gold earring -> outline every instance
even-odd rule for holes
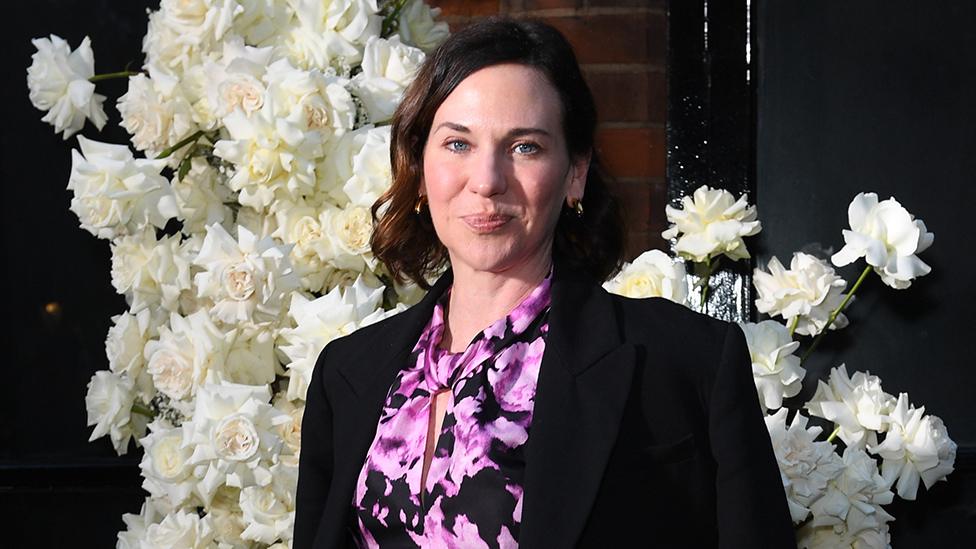
[[[425,195],[420,195],[417,200],[414,208],[415,214],[419,215],[421,213],[423,206],[426,201]]]
[[[576,212],[577,217],[582,218],[584,214],[584,210],[581,199],[577,198],[572,200],[571,207]]]

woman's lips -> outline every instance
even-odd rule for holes
[[[460,217],[466,225],[476,233],[485,234],[494,232],[498,230],[508,223],[513,218],[510,216],[496,213],[494,214],[475,214]]]

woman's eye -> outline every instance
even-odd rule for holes
[[[462,141],[458,140],[450,140],[446,145],[449,151],[454,152],[463,152],[468,150],[468,144]]]
[[[534,143],[520,143],[516,145],[513,150],[517,153],[523,155],[530,155],[535,153],[539,151],[540,147]]]

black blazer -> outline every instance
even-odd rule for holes
[[[628,299],[611,294],[557,262],[553,276],[550,329],[540,370],[533,417],[527,444],[520,546],[527,548],[611,547],[713,547],[776,548],[796,547],[788,507],[751,375],[751,363],[743,334],[737,326],[702,315],[663,299]],[[435,302],[452,281],[449,274],[440,279],[422,302],[402,313],[330,343],[320,355],[310,383],[303,423],[294,547],[323,549],[352,546],[349,525],[354,488],[390,386],[430,317]]]

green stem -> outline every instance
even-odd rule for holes
[[[201,137],[206,133],[203,130],[199,130],[172,146],[166,149],[159,154],[155,159],[163,159],[168,157],[178,150],[197,141]]]
[[[869,274],[874,269],[868,264],[864,269],[849,293],[845,297],[843,301],[838,306],[830,315],[827,322],[817,335],[814,340],[801,357],[801,366],[817,346],[837,317],[845,308],[857,290]]]
[[[717,270],[720,258],[715,259],[714,264],[712,261],[713,257],[709,256],[705,263],[705,273],[695,285],[702,288],[701,299],[701,311],[707,314],[707,297],[708,293],[710,276]]]
[[[122,78],[126,78],[142,73],[139,71],[130,71],[126,70],[117,72],[94,75],[88,79],[92,83],[104,80],[117,79]]]
[[[832,442],[837,435],[838,435],[841,428],[840,426],[837,426],[833,431],[827,438],[827,442]]]
[[[134,402],[131,408],[131,412],[139,414],[145,416],[149,418],[155,418],[155,413],[151,409],[137,402]]]
[[[790,325],[789,330],[789,334],[792,338],[798,325],[799,319],[799,315],[798,315],[793,318],[793,320]]]

